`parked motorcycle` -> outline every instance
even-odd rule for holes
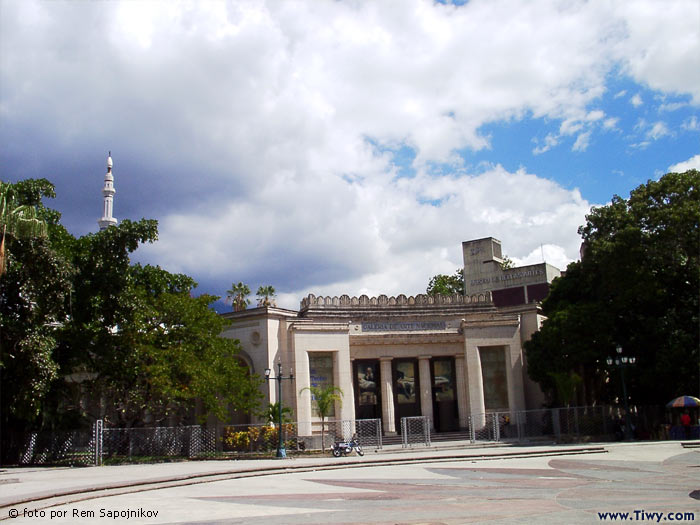
[[[344,442],[337,442],[331,447],[332,453],[334,457],[346,456],[354,450],[359,456],[363,456],[364,452],[354,436],[350,441]]]

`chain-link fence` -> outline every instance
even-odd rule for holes
[[[328,449],[334,442],[347,441],[354,437],[362,447],[369,449],[377,449],[382,448],[381,419],[363,419],[361,420],[330,420],[323,423],[319,421],[295,423],[286,423],[282,425],[282,443],[287,452],[294,451],[298,452]],[[223,450],[228,453],[243,454],[254,454],[267,453],[275,450],[279,447],[280,439],[280,432],[278,427],[273,425],[236,425],[224,427],[223,438]]]
[[[216,452],[216,431],[200,426],[130,428],[104,428],[102,420],[97,420],[91,428],[71,431],[48,431],[24,433],[12,432],[3,436],[2,464],[29,465],[101,465],[105,463],[140,462],[165,460],[177,457],[190,458],[205,456]]]
[[[306,442],[297,436],[297,423],[284,423],[281,428],[275,425],[233,425],[224,427],[222,439],[223,443],[223,451],[228,453],[251,454],[267,453],[278,449],[280,442],[280,433],[283,447],[287,450],[306,450]]]
[[[498,441],[499,439],[498,425],[499,415],[494,413],[485,413],[481,414],[475,414],[468,416],[467,421],[471,442],[480,441]]]
[[[632,407],[629,416],[625,418],[624,410],[619,407],[598,405],[600,406],[569,407],[511,412],[499,412],[473,415],[468,418],[473,424],[472,441],[510,441],[527,442],[541,440],[548,440],[564,443],[587,442],[600,442],[622,440],[629,432],[629,437],[643,440],[672,438],[669,433],[671,427],[667,412],[661,407]]]
[[[402,447],[405,448],[410,447],[415,444],[419,444],[427,446],[431,446],[431,438],[430,434],[431,430],[431,419],[426,416],[416,416],[412,417],[405,417],[401,418],[401,425]]]
[[[154,460],[177,457],[191,458],[211,455],[216,452],[216,438],[215,431],[198,425],[177,427],[118,428],[106,428],[102,429],[101,458],[96,464],[106,460],[117,461],[130,461],[136,458],[140,461]]]
[[[381,419],[359,419],[357,420],[337,420],[328,422],[328,430],[330,435],[334,441],[349,441],[354,437],[363,448],[369,449],[373,448],[378,449],[382,448],[382,442]]]
[[[100,420],[92,428],[72,431],[4,432],[2,436],[2,465],[50,464],[55,465],[99,465],[105,463],[158,461],[173,458],[191,458],[214,455],[218,449],[227,455],[268,455],[279,447],[280,428],[270,425],[250,425],[226,426],[218,439],[215,429],[198,426],[137,428],[104,428]],[[673,426],[672,414],[664,406],[632,407],[627,419],[621,407],[605,406],[591,406],[473,414],[469,415],[461,423],[468,428],[470,441],[506,441],[524,443],[541,441],[568,442],[601,442],[619,440],[629,437],[642,440],[655,439],[685,439],[686,435],[682,428]],[[364,449],[380,449],[383,445],[381,419],[326,421],[322,428],[320,421],[291,423],[282,425],[282,442],[288,453],[327,449],[336,441],[346,441],[355,437]],[[431,446],[431,423],[429,417],[419,416],[401,419],[401,436],[403,448],[418,444]]]
[[[29,432],[31,433],[13,432],[6,433],[3,437],[3,445],[2,458],[3,464],[28,465],[42,464],[61,465],[95,465],[95,442],[93,432],[90,428],[86,430]]]

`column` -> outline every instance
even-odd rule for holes
[[[468,427],[468,421],[469,409],[467,393],[467,389],[465,367],[465,357],[463,353],[459,355],[455,356],[455,385],[457,396],[458,415],[460,428],[464,429]]]
[[[509,408],[511,413],[524,410],[525,406],[524,386],[523,377],[522,355],[519,347],[515,345],[505,345],[505,351],[506,373],[508,392],[508,396]]]
[[[483,385],[483,378],[479,350],[477,346],[465,340],[469,405],[470,413],[473,418],[474,425],[477,429],[485,426],[485,407]]]
[[[301,436],[312,436],[312,422],[311,395],[310,391],[306,388],[310,386],[310,379],[308,353],[300,348],[295,354],[295,384],[297,391],[297,408],[298,434]],[[274,383],[270,380],[269,383]]]
[[[336,402],[336,419],[355,421],[355,410],[353,380],[353,369],[351,360],[345,359],[341,352],[333,352],[334,372],[334,385],[339,386],[342,392],[340,408]]]
[[[384,433],[388,435],[396,435],[395,417],[393,387],[392,364],[392,357],[382,357],[380,360],[380,378],[381,392],[382,414],[382,423]]]
[[[431,429],[434,429],[433,422],[433,410],[432,387],[432,382],[430,366],[430,360],[431,356],[418,356],[420,393],[421,414],[424,416],[429,418],[431,422]]]

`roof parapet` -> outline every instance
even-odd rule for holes
[[[301,300],[300,309],[304,310],[310,307],[336,308],[359,307],[373,307],[418,306],[436,306],[477,304],[490,305],[492,301],[491,293],[487,291],[482,293],[465,296],[460,294],[448,295],[434,295],[420,294],[413,296],[408,296],[401,294],[395,297],[383,295],[376,297],[369,297],[365,294],[358,297],[345,295],[337,296],[317,296],[310,294]]]

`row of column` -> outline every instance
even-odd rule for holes
[[[383,432],[387,434],[396,434],[396,423],[393,386],[392,357],[380,357],[380,376]],[[429,417],[434,422],[433,411],[432,383],[430,365],[431,356],[418,356],[418,369],[419,375],[421,416]],[[469,403],[467,391],[467,376],[465,372],[465,358],[463,354],[455,355],[455,386],[460,427],[464,426],[469,414]],[[480,381],[478,384],[482,387],[481,402],[483,407],[483,386]],[[480,363],[477,371],[481,377]]]

